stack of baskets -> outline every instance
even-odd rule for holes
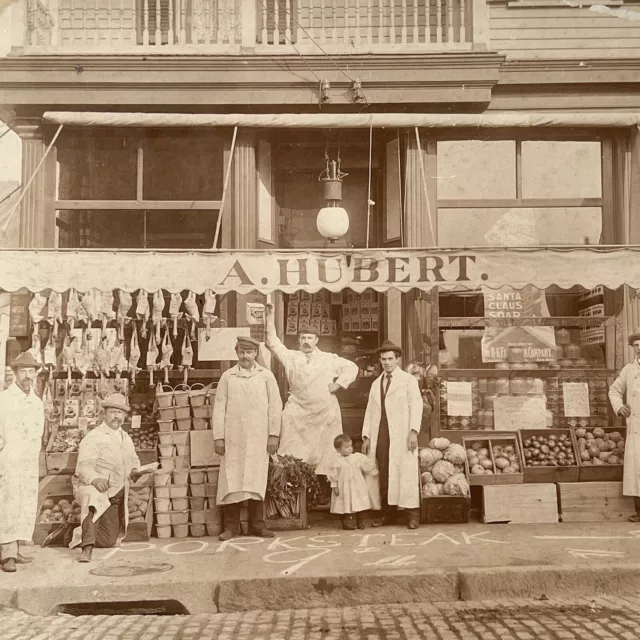
[[[219,467],[212,467],[205,469],[190,469],[190,519],[191,535],[195,537],[204,535],[215,536],[221,532],[222,508],[217,506],[216,502],[217,486],[219,471]]]
[[[188,483],[189,471],[185,469],[172,471],[160,468],[154,475],[155,489],[155,505],[156,533],[159,538],[168,538],[172,536],[180,538],[187,537],[189,530],[189,510]]]

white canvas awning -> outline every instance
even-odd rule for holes
[[[632,127],[640,125],[640,113],[615,112],[567,113],[527,112],[495,112],[480,114],[410,114],[404,113],[374,114],[217,114],[143,113],[89,112],[72,112],[50,111],[44,114],[43,121],[50,124],[76,126],[148,127],[215,127],[294,128],[391,128],[415,127],[424,128],[499,128],[512,127],[521,128],[542,127],[611,128]]]
[[[347,288],[360,292],[368,288],[381,292],[391,289],[405,292],[415,288],[427,291],[436,286],[445,289],[512,286],[518,288],[530,284],[540,288],[556,285],[566,289],[578,284],[590,289],[600,284],[613,289],[625,284],[640,289],[640,247],[621,247],[595,248],[582,246],[561,248],[527,248],[517,249],[483,248],[463,250],[413,249],[334,251],[208,251],[70,250],[0,250],[0,289],[11,292],[26,286],[32,293],[51,288],[59,292],[73,288],[81,292],[96,288],[103,291],[117,289],[132,291],[142,288],[150,292],[163,289],[173,292],[190,290],[200,294],[209,289],[221,294],[233,291],[243,294],[258,291],[262,293],[329,290],[334,292]]]

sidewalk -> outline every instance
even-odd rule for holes
[[[347,532],[326,523],[304,532],[285,532],[270,540],[242,537],[221,544],[214,538],[152,540],[147,543],[131,543],[117,549],[95,550],[92,564],[78,564],[78,551],[61,548],[29,548],[37,561],[31,566],[20,566],[16,574],[0,574],[0,602],[39,615],[50,614],[60,605],[81,602],[176,601],[189,613],[209,613],[264,609],[305,608],[417,602],[491,600],[502,598],[577,597],[605,593],[612,595],[634,595],[640,592],[640,527],[627,522],[613,523],[539,525],[493,525],[471,524],[422,526],[417,532],[398,527]]]

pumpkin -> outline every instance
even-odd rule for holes
[[[453,465],[449,462],[444,460],[440,460],[432,468],[431,472],[435,481],[443,483],[455,474],[455,469]]]

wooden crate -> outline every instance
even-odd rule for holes
[[[574,466],[559,467],[549,466],[531,467],[526,465],[526,460],[525,458],[524,475],[524,483],[545,483],[568,482],[577,482],[579,477],[579,468],[578,463]],[[551,434],[561,435],[566,434],[570,435],[572,442],[575,456],[577,462],[577,446],[570,429],[566,428],[564,429],[519,430],[518,434],[521,451],[524,459],[525,448],[523,443],[529,438],[533,436],[547,436]]]
[[[628,517],[635,512],[633,496],[622,496],[622,482],[599,482],[589,481],[591,482],[567,483],[558,483],[558,492],[562,522],[626,521]]]
[[[300,506],[300,512],[298,517],[290,519],[280,518],[265,518],[265,526],[269,529],[276,531],[299,530],[305,530],[309,528],[306,494],[306,490],[300,492],[300,498],[299,502]]]
[[[421,499],[421,506],[420,523],[425,524],[468,523],[470,514],[470,496],[435,496]]]
[[[556,488],[554,484],[536,484],[524,485],[492,485],[483,487],[483,522],[487,524],[496,523],[530,524],[555,523],[559,522]]]
[[[39,545],[45,540],[48,535],[60,527],[63,522],[53,523],[42,523],[36,522],[34,529],[33,540],[34,544]],[[72,492],[66,492],[62,493],[50,493],[42,497],[41,501],[39,496],[39,501],[37,513],[39,517],[43,507],[42,504],[47,499],[52,499],[55,503],[61,499],[67,499],[70,503],[74,500]],[[56,544],[50,546],[62,546],[62,540],[56,542]]]
[[[607,482],[605,481],[620,482],[623,478],[623,465],[611,465],[607,464],[599,465],[585,465],[578,455],[579,473],[579,482]],[[609,434],[616,431],[620,433],[626,442],[627,431],[625,427],[608,427],[602,429],[605,433]],[[578,438],[576,432],[579,428],[572,428],[573,434],[576,445],[578,449]],[[593,432],[595,428],[585,428],[586,432]]]
[[[516,453],[521,470],[524,469],[524,463],[517,434],[499,434],[494,435],[482,434],[482,437],[462,437],[462,446],[466,449],[470,448],[470,445],[475,442],[481,442],[486,443],[486,447],[489,451],[489,458],[492,462],[495,470],[495,459],[493,447],[498,445],[502,446],[513,445]],[[468,460],[465,460],[465,468],[467,477],[470,485],[474,486],[481,485],[506,484],[518,484],[524,481],[524,472],[509,474],[496,473],[489,475],[475,475],[471,474]]]
[[[154,491],[152,485],[149,500],[144,522],[140,522],[130,523],[127,529],[127,534],[123,542],[133,542],[148,541],[150,538],[152,533],[154,517]],[[126,503],[124,508],[127,508]]]

